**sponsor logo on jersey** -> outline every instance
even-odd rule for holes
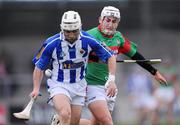
[[[62,63],[62,68],[65,69],[73,69],[82,68],[80,67],[84,66],[84,62],[83,61],[76,63],[74,63],[74,62],[70,60],[71,61],[66,61]]]

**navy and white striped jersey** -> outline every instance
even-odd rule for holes
[[[51,79],[66,83],[75,83],[79,81],[84,78],[85,74],[85,69],[87,64],[89,52],[92,50],[96,53],[103,62],[106,62],[108,58],[112,56],[112,52],[111,52],[101,45],[99,41],[97,41],[85,31],[81,31],[78,40],[72,44],[71,44],[65,40],[64,36],[61,32],[51,37],[46,40],[36,56],[33,58],[33,62],[39,69],[44,70],[46,69],[49,64],[51,64],[52,70],[52,74]]]

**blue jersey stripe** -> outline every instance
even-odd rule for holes
[[[62,53],[62,49],[61,42],[58,43],[60,44],[56,47],[56,51],[57,59],[59,59],[57,60],[63,59]],[[58,75],[57,80],[61,82],[63,82],[64,78],[64,74],[62,69],[60,69],[61,64],[59,62],[58,60],[58,63],[59,64]]]
[[[84,77],[84,65],[81,69],[80,74],[80,79],[83,79]]]
[[[58,46],[56,48],[57,59],[60,60],[64,59],[63,58],[63,56],[61,44],[62,41],[60,41]]]
[[[87,42],[83,42],[82,40],[82,49],[85,53],[84,52],[83,57],[86,57],[88,53],[87,48],[88,50],[88,43]]]
[[[58,73],[58,77],[57,81],[62,82],[64,81],[64,74],[63,70],[59,68]]]
[[[76,58],[76,52],[75,45],[72,47],[68,46],[69,48],[69,53],[70,59]]]
[[[76,81],[76,70],[70,70],[70,83],[75,83]]]

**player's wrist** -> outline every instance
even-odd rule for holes
[[[108,81],[116,82],[115,81],[115,75],[114,75],[110,73],[109,72]]]
[[[158,71],[158,70],[154,68],[150,70],[150,73],[155,76]]]
[[[115,75],[114,75],[110,73],[109,74],[108,78],[105,84],[105,88],[107,88],[111,82],[115,83]]]

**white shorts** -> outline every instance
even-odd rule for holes
[[[86,89],[87,84],[84,78],[83,80],[82,80],[78,83],[72,83],[74,84],[66,83],[62,83],[57,81],[51,80],[53,79],[48,79],[47,82],[48,87],[48,91],[50,95],[50,100],[56,95],[61,94],[66,95],[70,100],[72,105],[84,105],[85,101]],[[52,103],[52,101],[49,102]]]
[[[174,100],[175,98],[175,93],[173,87],[160,87],[155,91],[155,95],[158,99],[159,97],[162,101],[166,102],[170,102]]]
[[[155,110],[157,107],[157,102],[155,98],[153,96],[149,95],[141,95],[134,97],[132,101],[134,102],[132,102],[133,108],[138,109],[142,108],[146,108],[150,110]]]
[[[87,90],[87,94],[86,96],[87,98],[86,102],[87,100],[87,105],[89,105],[89,104],[98,100],[103,100],[107,101],[108,109],[111,111],[113,111],[115,104],[115,102],[116,96],[109,98],[107,95],[106,90],[105,92],[105,88],[104,86],[96,85],[88,85]]]

